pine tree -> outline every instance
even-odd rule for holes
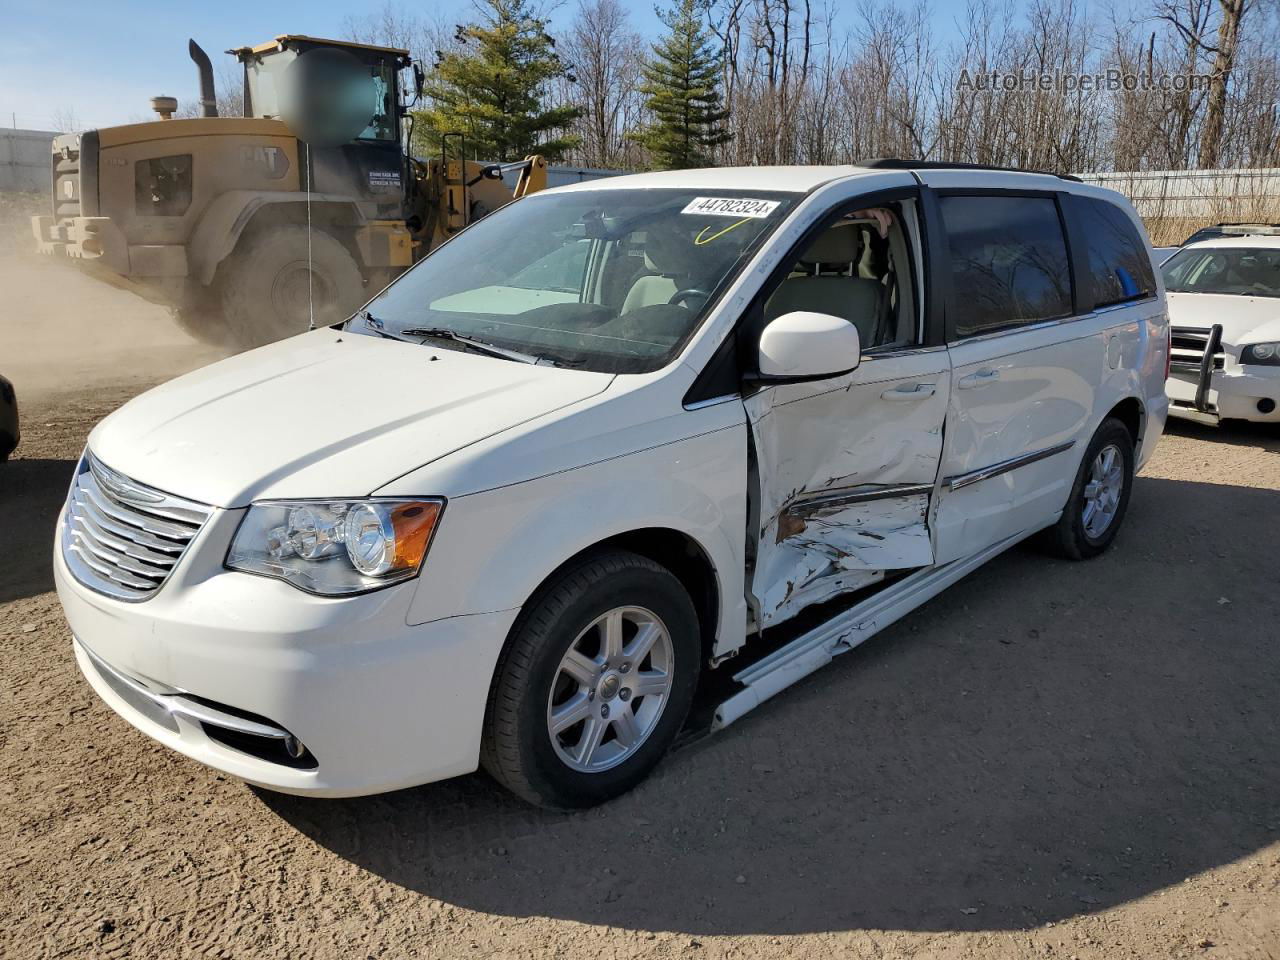
[[[712,51],[711,38],[703,27],[696,0],[680,0],[680,4],[660,17],[670,32],[664,39],[653,47],[653,56],[644,64],[641,90],[647,97],[646,104],[655,121],[635,137],[650,152],[654,165],[662,169],[679,169],[709,165],[711,148],[726,142],[732,137],[724,125],[729,113],[722,106],[719,85],[719,66]]]
[[[576,140],[562,132],[580,115],[580,108],[571,105],[544,108],[544,96],[551,80],[571,74],[556,52],[554,39],[548,34],[546,21],[534,13],[527,0],[486,0],[481,22],[457,26],[456,38],[460,46],[455,51],[437,52],[436,67],[424,93],[432,106],[415,114],[428,146],[437,147],[443,134],[461,132],[466,136],[469,154],[479,159],[508,162],[536,152],[555,161],[576,145]]]

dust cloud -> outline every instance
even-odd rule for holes
[[[57,393],[105,387],[136,386],[138,391],[223,357],[227,353],[194,339],[179,328],[166,308],[91,276],[77,261],[36,254],[29,217],[45,211],[48,195],[0,193],[0,373],[13,382],[22,408]]]

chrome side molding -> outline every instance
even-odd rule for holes
[[[815,511],[877,500],[932,494],[934,486],[931,482],[924,484],[904,484],[877,486],[860,486],[816,491],[812,493],[799,495],[787,504],[785,510]]]
[[[1051,447],[1021,455],[989,466],[945,479],[943,483],[946,489],[954,491],[1000,475],[1069,450],[1075,445],[1075,441],[1071,440]]]

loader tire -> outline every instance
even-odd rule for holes
[[[221,301],[228,328],[237,345],[248,349],[308,331],[310,325],[307,227],[299,225],[283,225],[254,233],[246,239],[218,272]],[[322,230],[313,228],[311,235],[310,295],[314,300],[314,324],[316,328],[343,321],[366,300],[364,281],[356,260],[339,240]]]

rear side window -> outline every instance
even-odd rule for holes
[[[1050,197],[978,196],[949,195],[940,198],[942,218],[948,236],[951,260],[951,289],[947,304],[947,317],[952,336],[961,338],[1070,315],[1072,311],[1072,288],[1067,248],[1056,201]]]
[[[1145,245],[1129,217],[1116,205],[1102,200],[1075,196],[1070,201],[1081,228],[1078,236],[1082,236],[1087,244],[1087,272],[1092,281],[1092,306],[1101,307],[1154,296],[1156,288],[1153,267]]]

